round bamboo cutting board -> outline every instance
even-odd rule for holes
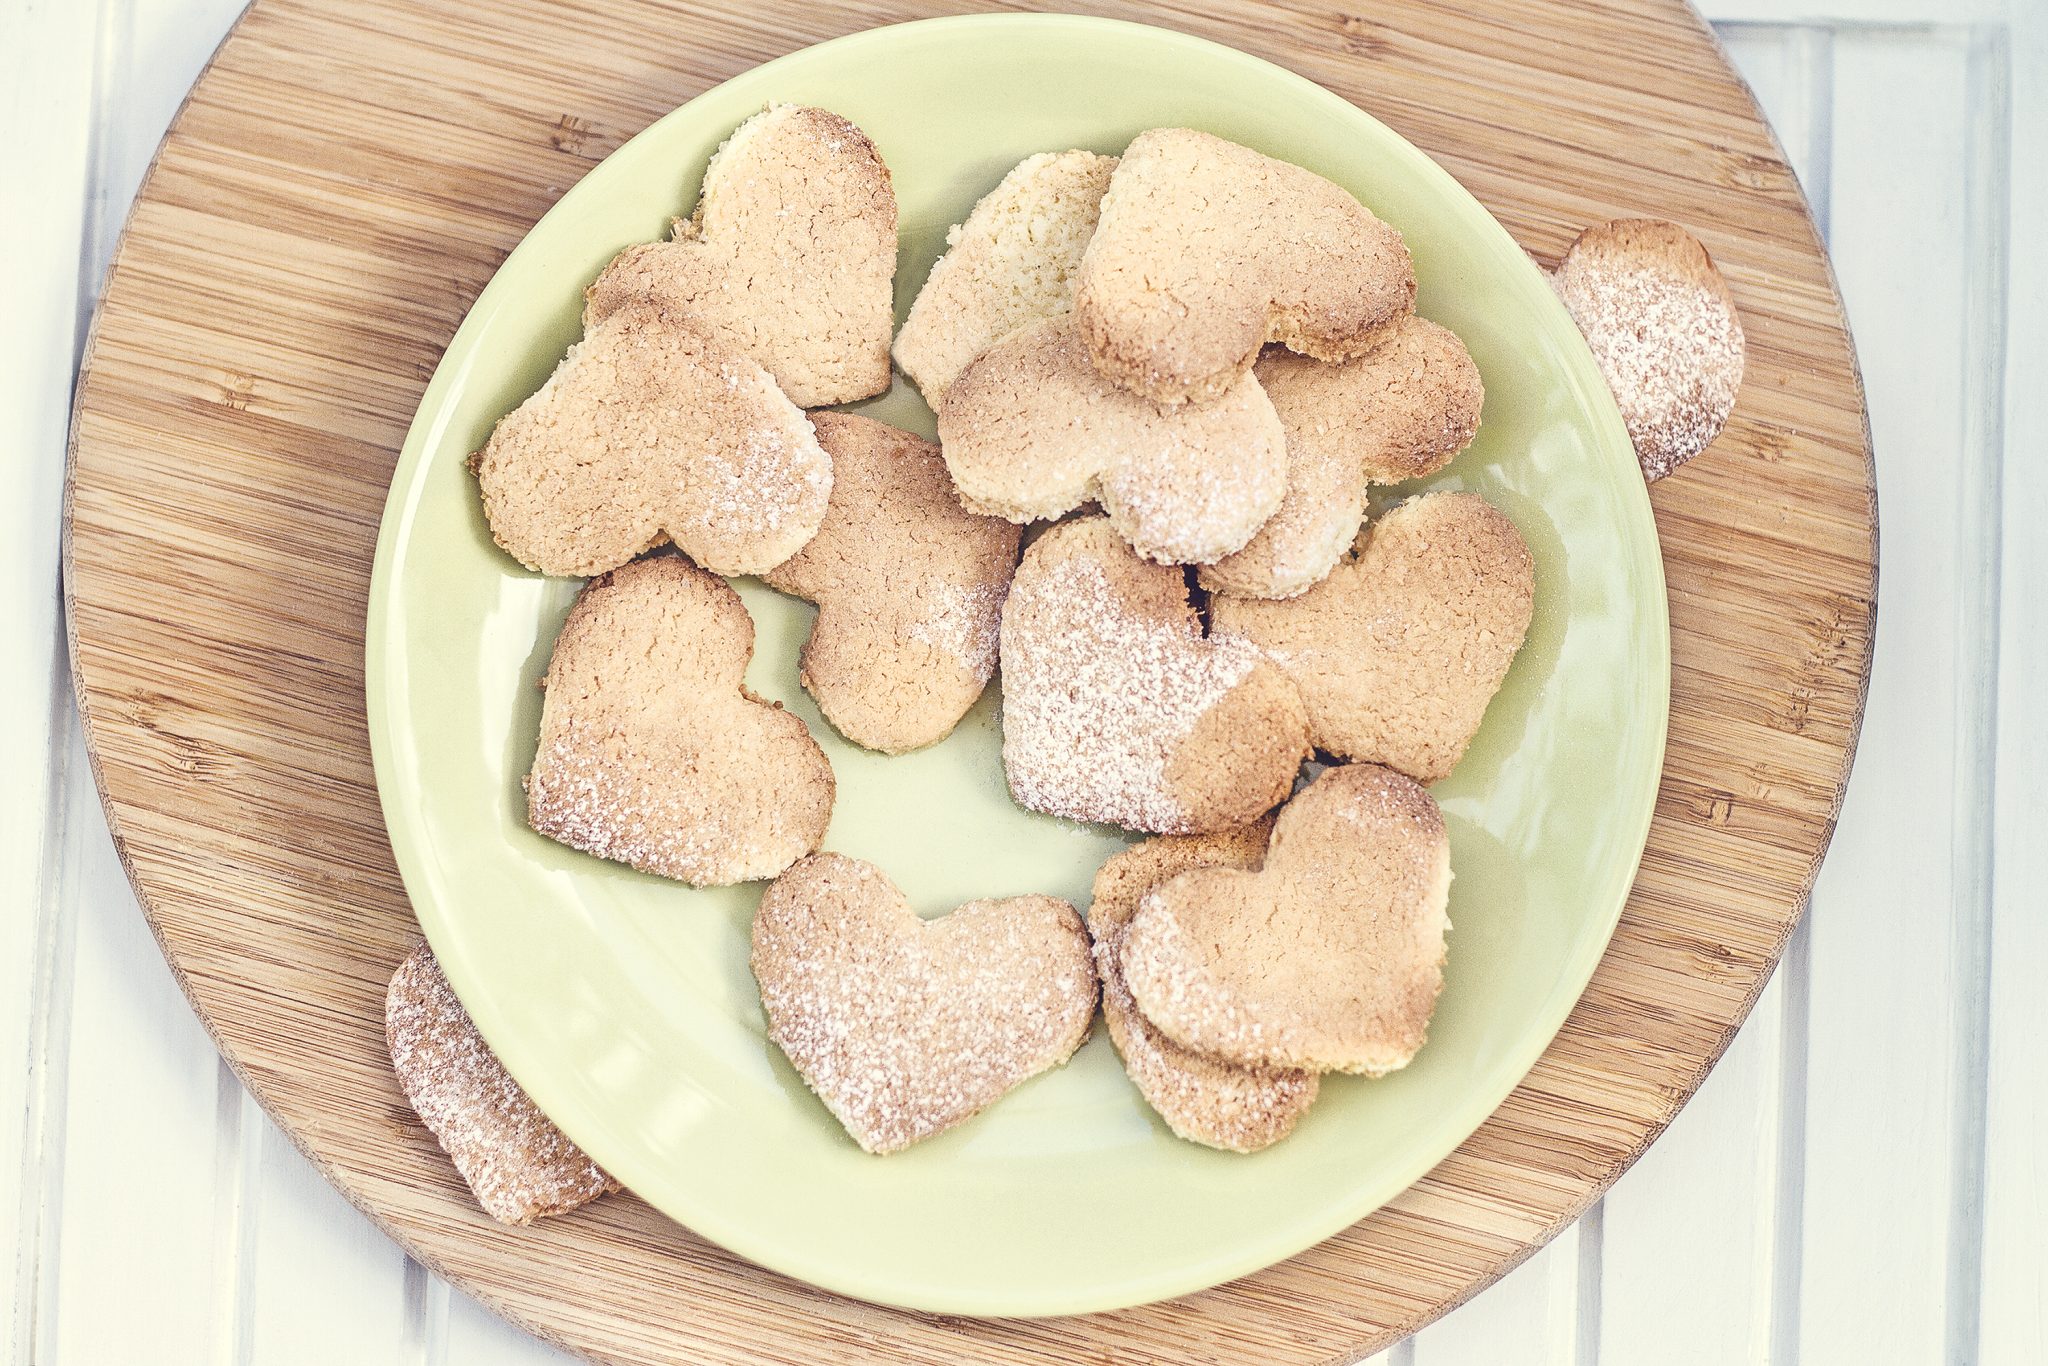
[[[525,1231],[490,1224],[401,1099],[383,1051],[381,995],[416,932],[379,815],[363,715],[363,626],[373,544],[392,462],[439,353],[498,261],[581,172],[661,113],[757,62],[840,33],[958,8],[904,0],[832,8],[774,0],[471,0],[257,0],[191,95],[139,200],[98,319],[74,430],[66,575],[77,682],[106,810],[144,906],[182,985],[243,1079],[331,1180],[424,1262],[539,1335],[597,1359],[624,1362],[1335,1362],[1362,1356],[1458,1303],[1526,1255],[1604,1191],[1690,1096],[1754,1000],[1803,906],[1841,799],[1867,677],[1875,594],[1875,507],[1862,395],[1825,257],[1783,155],[1709,33],[1679,0],[1501,0],[1481,8],[1386,0],[1364,16],[1282,0],[1207,5],[1092,3],[1077,8],[1185,29],[1274,60],[1358,103],[1435,156],[1536,253],[1553,257],[1582,225],[1627,213],[1672,217],[1702,236],[1730,279],[1750,336],[1749,376],[1732,424],[1713,450],[1652,491],[1670,591],[1674,678],[1669,746],[1649,849],[1614,943],[1569,1022],[1524,1084],[1452,1157],[1390,1205],[1319,1248],[1233,1285],[1157,1306],[1081,1319],[970,1322],[842,1301],[741,1262],[624,1196]]]

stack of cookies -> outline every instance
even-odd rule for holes
[[[1132,1079],[1178,1135],[1245,1152],[1288,1134],[1329,1071],[1382,1076],[1420,1048],[1442,980],[1450,858],[1443,818],[1424,787],[1453,771],[1501,684],[1532,620],[1533,559],[1512,521],[1473,493],[1426,493],[1368,518],[1370,490],[1440,472],[1476,435],[1484,396],[1478,370],[1455,334],[1415,315],[1416,279],[1401,235],[1323,177],[1197,130],[1153,129],[1113,158],[1076,150],[1027,158],[958,223],[892,343],[897,209],[886,164],[861,130],[826,110],[777,105],[739,127],[708,165],[697,210],[664,241],[627,249],[587,291],[584,338],[471,460],[494,539],[531,570],[590,578],[554,644],[527,803],[532,828],[573,848],[697,886],[768,880],[752,936],[768,1034],[863,1149],[892,1152],[963,1121],[1078,1048],[1100,1003]],[[1001,669],[1004,770],[1020,806],[1151,835],[1101,868],[1087,916],[1046,895],[983,901],[922,921],[881,868],[821,850],[836,794],[831,764],[802,721],[745,688],[754,626],[724,576],[746,574],[819,606],[800,676],[828,722],[855,744],[895,754],[942,740]],[[891,355],[937,414],[938,442],[828,408],[887,390]]]

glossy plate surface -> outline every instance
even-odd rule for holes
[[[1440,168],[1369,116],[1301,78],[1232,50],[1158,29],[1067,16],[941,19],[859,34],[771,62],[697,98],[616,151],[543,217],[477,300],[427,390],[393,478],[371,587],[368,662],[369,721],[386,821],[417,916],[476,1023],[521,1083],[576,1141],[650,1203],[707,1237],[772,1268],[846,1294],[940,1312],[1021,1315],[1099,1311],[1195,1291],[1293,1255],[1368,1213],[1448,1155],[1513,1088],[1561,1024],[1602,953],[1634,875],[1659,776],[1668,702],[1668,641],[1662,573],[1647,497],[1617,414],[1571,321],[1511,237]],[[534,685],[578,584],[530,575],[492,546],[465,461],[499,417],[536,389],[577,334],[581,291],[615,252],[690,210],[706,158],[737,124],[771,100],[817,103],[868,131],[892,169],[902,212],[899,320],[953,224],[1024,155],[1079,146],[1112,153],[1153,125],[1199,126],[1332,177],[1405,233],[1421,280],[1420,311],[1459,332],[1482,368],[1488,394],[1479,441],[1427,487],[1477,489],[1514,518],[1536,554],[1539,602],[1529,640],[1460,770],[1435,790],[1451,826],[1455,879],[1447,983],[1427,1046],[1409,1069],[1379,1082],[1334,1077],[1292,1138],[1249,1159],[1183,1144],[1141,1103],[1101,1028],[1067,1068],[1029,1082],[976,1120],[896,1157],[862,1155],[767,1040],[746,950],[759,886],[697,891],[569,852],[526,829],[519,780],[531,762],[541,700]],[[748,581],[739,584],[759,631],[749,684],[806,719],[836,767],[840,796],[827,847],[876,861],[928,916],[975,897],[1046,891],[1085,905],[1093,871],[1125,836],[1020,812],[1006,797],[994,687],[949,741],[911,757],[881,758],[840,741],[797,685],[795,659],[813,610]],[[860,410],[930,434],[931,416],[903,382]]]

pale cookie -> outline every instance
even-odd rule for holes
[[[973,358],[1016,327],[1071,310],[1071,280],[1096,224],[1098,208],[1117,159],[1079,150],[1035,155],[1020,163],[947,234],[948,250],[933,265],[895,342],[894,359],[935,410],[948,387]]]
[[[1272,401],[1286,431],[1289,463],[1287,493],[1280,507],[1243,549],[1200,571],[1202,585],[1213,591],[1268,598],[1294,597],[1326,576],[1354,541],[1366,511],[1368,485],[1397,483],[1438,472],[1474,439],[1484,394],[1478,369],[1455,334],[1436,324],[1410,314],[1387,329],[1381,342],[1353,362],[1327,363],[1270,347],[1253,371]]]
[[[819,604],[817,619],[800,658],[800,678],[827,719],[850,741],[894,754],[926,746],[948,735],[982,692],[996,666],[1000,612],[1018,559],[1020,528],[1003,520],[970,514],[960,506],[938,446],[873,419],[823,411],[811,419],[835,469],[832,497],[823,525],[807,547],[763,577],[769,586]]]
[[[1355,765],[1327,770],[1282,809],[1260,870],[1209,868],[1182,873],[1145,894],[1127,934],[1122,967],[1137,1006],[1155,1027],[1182,1046],[1241,1065],[1383,1075],[1406,1065],[1422,1045],[1442,982],[1450,872],[1448,838],[1438,806],[1420,786],[1384,767]]]
[[[831,466],[802,411],[783,396],[765,370],[691,322],[641,301],[610,315],[571,349],[544,386],[499,423],[471,464],[480,484],[486,517],[496,542],[523,565],[549,575],[588,576],[614,569],[664,541],[672,541],[699,564],[720,574],[756,573],[783,561],[810,539],[824,516],[831,485]]]
[[[631,246],[610,264],[588,291],[585,322],[591,328],[631,300],[648,297],[692,316],[721,340],[763,365],[793,402],[806,408],[858,400],[888,389],[898,210],[889,172],[867,135],[846,119],[821,109],[778,104],[742,124],[710,159],[694,216],[676,222],[671,241]]]
[[[536,758],[525,782],[531,828],[570,847],[694,885],[724,885],[772,877],[821,845],[832,810],[836,784],[828,760],[799,718],[749,692],[742,681],[754,644],[753,624],[738,596],[724,581],[672,555],[631,563],[586,585],[561,629],[548,667]]]
[[[424,941],[401,962],[388,987],[385,1010],[387,1048],[405,1098],[450,1158],[484,1211],[500,1223],[523,1226],[541,1217],[566,1213],[620,1187],[559,1130],[531,1101],[481,1038]]]
[[[923,921],[884,873],[861,860],[827,852],[804,860],[767,888],[752,925],[752,960],[771,1039],[860,1146],[872,1154],[898,1151],[972,1117],[1029,1078],[1066,1062],[1087,1036],[1097,997],[1087,932],[1071,904],[1039,895],[969,902],[940,919]]]
[[[1069,316],[1029,323],[981,353],[949,388],[937,414],[941,446],[961,497],[968,508],[1020,522],[1057,517],[1092,500],[1099,502],[1118,532],[1143,557],[1165,563],[1208,563],[1243,546],[1280,505],[1286,489],[1286,445],[1280,420],[1256,380],[1246,377],[1212,405],[1166,408],[1111,384],[1090,363]]]
[[[1245,1068],[1185,1049],[1159,1032],[1138,1011],[1123,977],[1122,958],[1127,929],[1143,894],[1179,873],[1201,867],[1257,868],[1264,856],[1271,823],[1263,822],[1253,827],[1205,836],[1165,836],[1147,840],[1109,859],[1096,874],[1087,921],[1094,943],[1104,1016],[1113,1041],[1139,1091],[1178,1136],[1193,1142],[1236,1152],[1253,1152],[1285,1138],[1316,1098],[1320,1083],[1317,1073],[1292,1069]]]
[[[1417,285],[1401,236],[1340,187],[1315,174],[1208,134],[1184,129],[1153,129],[1135,138],[1119,161],[1075,282],[1075,313],[1094,364],[1119,384],[1166,403],[1215,401],[1251,368],[1263,344],[1273,341],[1322,360],[1348,360],[1368,348],[1376,330],[1412,310]]]
[[[1446,778],[1462,757],[1522,643],[1534,611],[1533,557],[1512,521],[1474,493],[1446,492],[1420,497],[1387,511],[1368,531],[1362,550],[1310,591],[1285,603],[1219,596],[1211,606],[1214,635],[1254,644],[1294,680],[1308,709],[1312,742],[1319,749],[1346,759],[1387,765],[1424,784]]]
[[[1729,419],[1744,371],[1745,339],[1731,294],[1704,247],[1684,229],[1662,220],[1620,219],[1586,229],[1575,241],[1549,278],[1588,343],[1615,399],[1647,480],[1660,480],[1712,443]]]
[[[1003,757],[1012,795],[1025,808],[1060,816],[1162,833],[1205,833],[1250,824],[1286,797],[1308,752],[1306,715],[1291,682],[1247,641],[1205,639],[1180,570],[1140,561],[1102,518],[1060,524],[1031,544],[1017,573],[1002,615]]]

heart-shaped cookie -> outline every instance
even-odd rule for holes
[[[1020,163],[947,234],[948,250],[933,265],[895,342],[895,361],[936,411],[945,391],[973,358],[1017,326],[1070,311],[1072,277],[1095,227],[1099,205],[1117,159],[1079,150],[1035,155]]]
[[[1268,348],[1253,371],[1278,412],[1288,441],[1288,488],[1281,506],[1242,550],[1200,570],[1202,585],[1212,591],[1267,598],[1293,597],[1325,577],[1352,544],[1364,519],[1369,485],[1398,483],[1438,472],[1474,438],[1484,397],[1479,371],[1457,336],[1435,323],[1410,314],[1388,327],[1374,348],[1350,362],[1325,363],[1278,348]]]
[[[1094,364],[1117,383],[1165,403],[1215,401],[1251,368],[1263,345],[1272,341],[1323,360],[1346,360],[1366,350],[1376,330],[1412,310],[1417,282],[1401,236],[1340,187],[1315,174],[1206,133],[1170,128],[1149,130],[1133,140],[1118,163],[1075,282],[1075,313]]]
[[[650,298],[696,319],[716,336],[764,366],[792,401],[806,408],[858,400],[889,388],[897,207],[889,172],[867,135],[845,119],[822,109],[779,104],[741,124],[708,164],[695,214],[676,223],[671,241],[630,247],[610,264],[587,293],[585,326],[592,327],[632,299]]]
[[[770,586],[819,604],[818,616],[801,656],[801,679],[828,721],[857,744],[892,754],[919,748],[945,737],[979,697],[996,666],[1000,612],[1017,563],[1020,528],[1004,520],[971,514],[961,507],[937,445],[862,415],[821,411],[811,420],[834,464],[834,487],[824,522],[805,548],[763,577]]]
[[[1096,986],[1086,931],[1072,905],[1044,895],[970,902],[940,919],[923,921],[884,873],[861,860],[828,853],[808,858],[777,879],[764,893],[752,929],[752,962],[772,1040],[863,1150],[877,1154],[897,1151],[970,1118],[1032,1076],[1064,1063],[1085,1039],[1094,1010]]]
[[[538,1218],[566,1213],[621,1187],[558,1129],[532,1102],[481,1038],[424,941],[403,960],[389,984],[386,1001],[386,1045],[405,1098],[448,1155],[485,1212],[501,1223],[524,1226]]]
[[[824,516],[830,490],[831,466],[803,413],[780,393],[767,371],[690,321],[643,300],[608,316],[571,349],[544,386],[499,423],[472,462],[496,543],[527,567],[552,575],[589,576],[618,567],[666,539],[702,565],[721,574],[757,573],[779,563],[808,541]]]
[[[672,555],[635,562],[589,583],[578,597],[557,637],[549,663],[536,757],[525,782],[531,828],[574,849],[696,885],[723,885],[772,877],[821,844],[830,817],[836,788],[829,762],[800,719],[749,692],[742,681],[753,649],[753,625],[738,595],[722,580]]]
[[[1123,976],[1122,959],[1128,927],[1144,894],[1181,872],[1203,867],[1256,868],[1263,859],[1270,830],[1269,821],[1252,827],[1205,836],[1161,836],[1142,842],[1110,858],[1095,876],[1087,923],[1093,939],[1105,1021],[1127,1071],[1145,1099],[1180,1137],[1215,1148],[1250,1153],[1285,1138],[1313,1102],[1319,1089],[1319,1074],[1295,1069],[1245,1068],[1185,1049],[1158,1031],[1139,1013]]]
[[[1709,445],[1720,433],[1731,413],[1744,371],[1745,339],[1729,288],[1702,244],[1679,226],[1662,220],[1624,219],[1589,227],[1574,242],[1549,278],[1589,345],[1616,400],[1647,480],[1660,480]]]
[[[1090,363],[1069,315],[1020,327],[979,355],[947,390],[938,412],[939,440],[961,498],[972,509],[1021,522],[1055,517],[1098,500],[1117,531],[1141,556],[1164,563],[1208,563],[1243,546],[1280,505],[1286,486],[1286,444],[1281,422],[1257,382],[1247,376],[1209,406],[1166,408],[1108,382]]]
[[[1182,873],[1145,894],[1127,933],[1122,970],[1144,1018],[1182,1046],[1244,1066],[1280,1067],[1381,1075],[1406,1065],[1423,1043],[1442,981],[1450,874],[1448,840],[1440,811],[1425,789],[1387,768],[1356,764],[1325,771],[1282,809],[1260,870],[1209,868]]]
[[[1285,602],[1218,596],[1210,606],[1215,636],[1253,643],[1295,682],[1307,707],[1314,746],[1349,760],[1384,764],[1426,784],[1447,777],[1463,755],[1526,636],[1534,605],[1534,560],[1513,522],[1475,493],[1447,492],[1422,496],[1391,509],[1369,528],[1361,551],[1306,593]]]
[[[1306,715],[1291,683],[1247,641],[1204,638],[1181,571],[1139,560],[1102,518],[1087,518],[1055,526],[1028,547],[1001,617],[1004,756],[1011,793],[1022,806],[1051,814],[1161,833],[1204,833],[1249,824],[1286,797],[1308,752]]]

